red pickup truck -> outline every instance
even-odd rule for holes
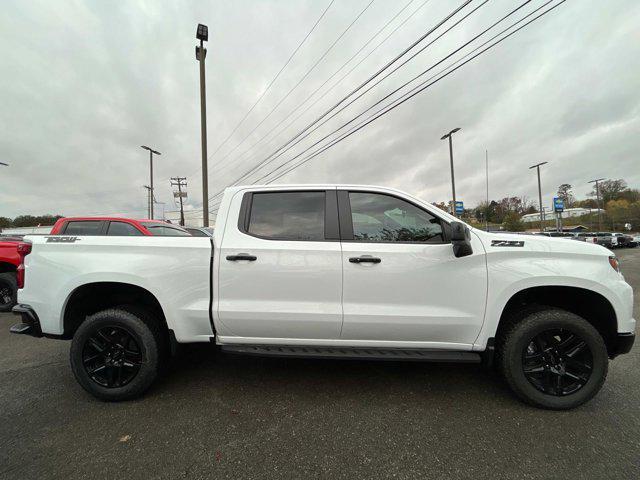
[[[24,268],[23,263],[24,257],[31,251],[31,245],[22,241],[21,237],[0,237],[0,312],[6,312],[10,311],[16,301],[17,293],[17,289],[22,287],[24,280]]]
[[[190,233],[181,227],[157,220],[144,220],[116,217],[66,217],[58,220],[53,227],[50,233],[53,235],[95,235],[118,236],[191,236]]]

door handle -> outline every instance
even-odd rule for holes
[[[257,257],[256,256],[243,253],[235,255],[230,255],[225,258],[229,261],[256,261]]]
[[[381,259],[379,258],[367,255],[362,255],[364,256],[356,257],[350,257],[349,260],[350,263],[372,263],[376,264],[381,263]]]

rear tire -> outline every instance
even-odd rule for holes
[[[73,338],[70,351],[70,361],[73,372],[79,384],[88,392],[100,400],[109,401],[118,401],[131,399],[142,395],[152,384],[158,375],[164,351],[165,335],[155,320],[145,312],[120,307],[100,311],[90,316],[80,325]]]
[[[0,273],[0,312],[9,312],[16,303],[17,301],[17,287],[16,274],[12,272]]]
[[[561,410],[574,408],[588,401],[598,393],[605,381],[608,367],[608,355],[604,340],[600,334],[591,324],[581,317],[570,312],[558,309],[548,309],[528,314],[520,321],[512,324],[505,333],[501,345],[500,359],[502,373],[513,391],[523,400],[532,405],[547,409]]]

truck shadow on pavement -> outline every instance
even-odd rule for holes
[[[478,407],[478,402],[513,406],[519,404],[503,381],[494,371],[475,364],[457,364],[399,361],[305,359],[249,356],[225,353],[209,345],[194,345],[182,345],[177,356],[171,359],[159,381],[146,396],[152,396],[167,391],[188,393],[192,388],[214,390],[218,396],[231,398],[235,395],[280,398],[285,397],[291,400],[315,399],[330,396],[332,401],[343,400],[375,401],[383,398],[386,403],[391,396],[406,401],[411,398],[424,402],[443,403],[457,402]]]

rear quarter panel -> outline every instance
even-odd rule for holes
[[[74,242],[50,242],[47,237],[28,237],[33,244],[32,253],[25,258],[25,288],[19,291],[18,302],[31,305],[39,316],[44,333],[62,334],[64,311],[69,298],[78,287],[95,282],[115,282],[131,284],[144,288],[156,297],[162,308],[169,326],[180,342],[208,341],[212,333],[209,315],[209,295],[211,243],[208,238],[188,237],[112,237],[89,236],[76,237]]]

